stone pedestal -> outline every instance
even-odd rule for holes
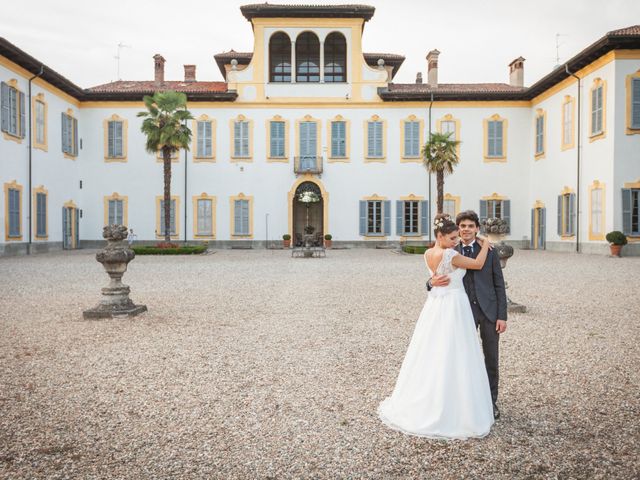
[[[122,277],[126,271],[129,262],[135,258],[135,252],[130,249],[126,241],[127,235],[127,227],[120,225],[112,225],[103,228],[103,236],[107,241],[107,246],[101,251],[96,254],[96,260],[102,264],[110,278],[110,284],[102,289],[102,297],[100,303],[95,307],[83,312],[83,318],[88,319],[100,319],[120,317],[132,317],[148,310],[145,305],[136,305],[129,297],[130,287],[122,283]]]

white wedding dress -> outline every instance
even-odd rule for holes
[[[378,411],[380,419],[391,428],[408,434],[433,438],[460,439],[487,436],[494,421],[492,402],[488,378],[469,301],[464,289],[463,280],[466,270],[451,265],[452,258],[459,253],[452,249],[446,249],[435,274],[448,274],[451,283],[446,287],[434,287],[429,294],[418,320],[398,377],[393,393],[380,404]]]

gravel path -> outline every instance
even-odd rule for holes
[[[0,260],[0,479],[179,478],[639,478],[640,467],[640,258],[621,258],[517,250],[505,272],[513,299],[528,306],[530,313],[512,316],[501,344],[501,418],[485,440],[444,442],[411,437],[386,429],[375,416],[378,403],[390,393],[425,296],[422,256],[363,249],[329,252],[326,259],[291,259],[286,251],[222,251],[199,257],[137,257],[123,280],[132,287],[132,299],[149,307],[149,312],[132,320],[82,321],[81,310],[94,306],[108,278],[89,250]]]

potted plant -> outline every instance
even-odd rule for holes
[[[332,235],[330,234],[326,234],[324,235],[324,239],[325,247],[327,248],[331,248],[332,242]]]
[[[282,234],[283,243],[283,247],[286,248],[290,248],[291,239],[291,235],[289,234],[284,234],[283,236]]]
[[[621,257],[621,253],[622,247],[628,243],[627,237],[622,232],[618,231],[613,231],[606,234],[606,239],[610,246],[611,256]]]

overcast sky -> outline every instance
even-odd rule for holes
[[[560,33],[560,63],[567,60],[611,30],[640,23],[640,0],[476,0],[372,0],[360,2],[376,7],[375,16],[364,26],[363,51],[403,54],[406,59],[394,81],[400,83],[415,81],[416,72],[426,70],[425,53],[434,48],[440,49],[439,82],[446,83],[508,82],[508,62],[521,55],[525,58],[525,84],[530,85],[552,70],[556,62],[556,33]],[[117,80],[116,47],[121,42],[129,47],[121,49],[120,78],[127,80],[148,80],[153,78],[153,54],[160,53],[167,59],[165,80],[183,80],[183,64],[197,64],[197,80],[223,80],[212,55],[228,50],[253,51],[253,36],[250,24],[240,13],[239,7],[252,1],[223,0],[130,0],[126,2],[100,2],[88,0],[30,0],[21,8],[2,9],[0,20],[0,35],[80,86],[88,87]],[[337,4],[349,1],[294,0],[286,3]]]

